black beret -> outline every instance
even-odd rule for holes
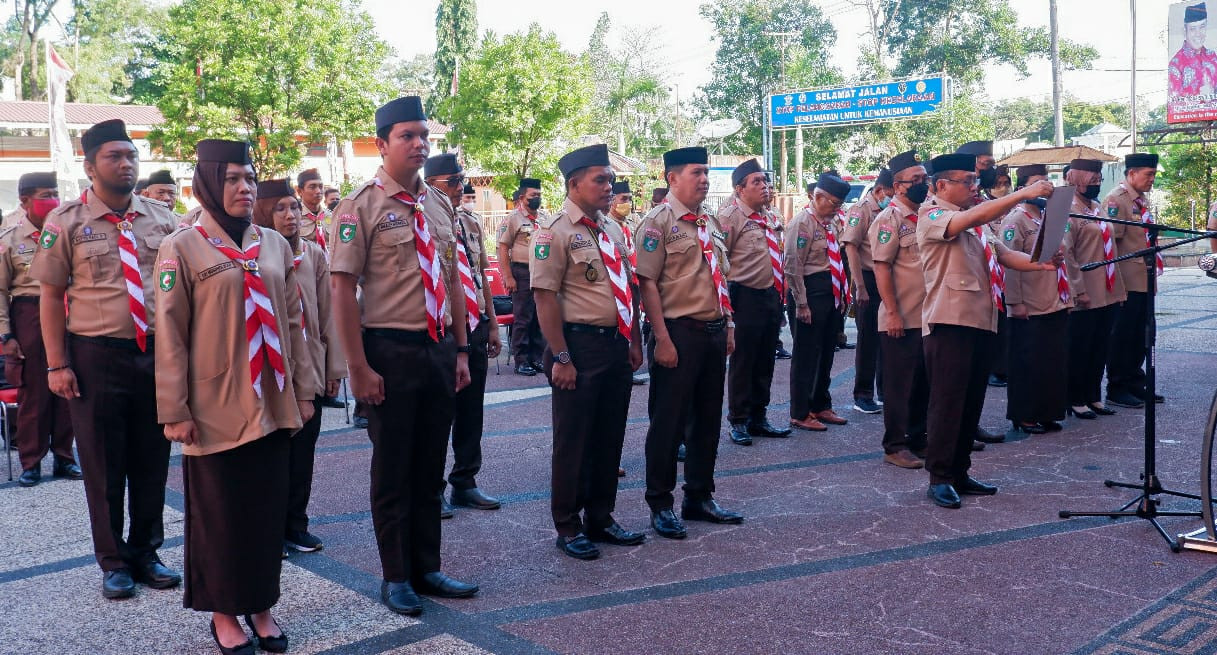
[[[817,185],[816,182],[811,182],[806,185],[806,191],[808,195],[812,194],[815,190]]]
[[[732,173],[732,186],[738,186],[744,183],[748,176],[754,173],[763,172],[761,165],[754,157],[744,162],[735,168]]]
[[[1206,4],[1202,2],[1197,4],[1186,7],[1185,11],[1184,20],[1185,23],[1190,23],[1203,21],[1207,19],[1207,13]]]
[[[1102,162],[1098,160],[1078,158],[1072,160],[1069,165],[1070,168],[1085,171],[1097,173],[1101,173],[1102,169]]]
[[[442,153],[428,158],[424,165],[424,177],[428,177],[459,174],[464,171],[458,161],[455,153]]]
[[[562,156],[558,162],[558,167],[563,177],[569,179],[573,173],[584,168],[593,167],[607,167],[611,165],[609,158],[607,144],[596,144],[577,149]]]
[[[147,178],[138,179],[134,188],[134,192],[138,194],[148,187],[149,183]]]
[[[669,189],[665,187],[658,188],[654,188],[652,191],[652,199],[657,202],[661,200],[667,196],[669,192]]]
[[[196,146],[196,154],[198,162],[212,162],[246,164],[253,164],[250,155],[250,147],[247,142],[215,139],[206,139],[198,142]]]
[[[310,168],[312,169],[307,169],[301,172],[297,175],[297,187],[303,187],[308,182],[314,180],[321,181],[321,176],[317,168]]]
[[[888,167],[893,175],[897,174],[906,169],[914,166],[923,165],[921,159],[916,150],[910,150],[893,156],[888,162]]]
[[[1047,176],[1048,172],[1046,166],[1042,164],[1031,164],[1018,167],[1015,171],[1021,185],[1025,185],[1025,181],[1032,176]]]
[[[1009,173],[1009,169],[1008,165],[1003,164],[995,167],[997,177],[1010,177]]]
[[[993,141],[981,140],[983,141],[973,141],[963,144],[956,150],[956,154],[966,154],[978,156],[986,155],[993,156]]]
[[[257,182],[257,199],[261,200],[268,199],[273,199],[295,195],[288,178],[275,179]]]
[[[668,151],[663,154],[663,160],[665,169],[688,164],[699,164],[703,165],[708,164],[708,153],[706,149],[702,147],[687,147]]]
[[[55,172],[30,172],[19,177],[18,184],[18,190],[19,194],[31,193],[38,189],[44,188],[51,189],[57,189],[57,177]]]
[[[462,191],[462,195],[466,195],[475,194],[476,192],[473,186],[467,182],[466,182],[463,187]]]
[[[418,121],[426,121],[427,117],[424,111],[421,98],[417,96],[404,96],[392,100],[378,108],[375,113],[375,125],[378,132],[382,129],[401,122]]]
[[[975,168],[975,155],[971,154],[957,154],[946,154],[933,158],[930,163],[935,174],[939,174],[951,171],[959,171],[974,172]]]
[[[612,187],[612,192],[614,195],[621,194],[632,194],[628,180],[614,181]]]
[[[879,173],[875,184],[880,187],[889,188],[893,187],[893,175],[890,169],[884,167]]]
[[[176,181],[173,176],[172,172],[168,169],[160,169],[149,175],[146,181],[147,185],[163,184],[176,185]]]
[[[124,122],[119,119],[112,119],[95,124],[83,133],[81,140],[83,151],[87,153],[96,149],[105,143],[113,141],[123,141],[132,142],[126,131]]]
[[[850,184],[846,182],[836,175],[826,172],[820,175],[816,184],[816,188],[834,196],[839,199],[844,200],[849,193],[850,189]]]
[[[1125,168],[1128,169],[1145,167],[1148,168],[1157,168],[1158,162],[1158,155],[1153,153],[1132,153],[1125,156]]]
[[[541,188],[541,180],[534,178],[521,178],[519,185],[519,189],[523,189],[532,188],[540,190]]]

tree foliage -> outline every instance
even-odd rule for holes
[[[477,12],[475,0],[440,0],[436,13],[435,25],[436,29],[437,49],[434,55],[434,72],[432,97],[437,103],[449,97],[454,76],[477,45]]]
[[[39,47],[39,33],[53,17],[52,13],[58,0],[12,0],[13,14],[9,19],[2,34],[5,42],[2,48],[4,56],[4,71],[15,78],[14,94],[17,99],[35,100],[45,98],[44,80],[41,71],[45,55]]]
[[[657,156],[672,146],[675,138],[674,110],[668,88],[663,79],[662,68],[650,30],[642,28],[627,28],[620,30],[619,48],[610,47],[608,39],[612,23],[605,11],[599,17],[584,58],[593,75],[594,96],[591,105],[591,125],[598,135],[616,151],[642,159]]]
[[[1048,100],[1040,101],[1022,98],[996,104],[992,111],[996,139],[1009,139],[1025,138],[1029,141],[1053,142],[1055,133],[1052,105]],[[1128,105],[1116,102],[1102,103],[1091,103],[1067,97],[1062,104],[1062,115],[1066,142],[1095,126],[1105,122],[1129,128]]]
[[[108,103],[131,101],[136,80],[148,78],[157,63],[158,48],[168,13],[163,7],[150,5],[146,0],[78,0],[72,17],[65,26],[68,43],[58,47],[61,54],[73,67],[75,74],[69,83],[69,99],[78,102]]]
[[[1217,147],[1210,144],[1171,145],[1158,150],[1161,157],[1161,169],[1154,188],[1165,190],[1170,196],[1164,206],[1158,208],[1162,222],[1178,227],[1189,227],[1194,204],[1197,227],[1203,228],[1208,207],[1214,199],[1212,185],[1217,175]]]
[[[420,53],[409,59],[396,59],[386,64],[386,73],[394,89],[401,95],[417,95],[421,97],[427,107],[431,106],[431,97],[435,76],[435,66],[433,54],[425,53]]]

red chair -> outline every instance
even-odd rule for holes
[[[17,396],[19,391],[15,386],[10,388],[0,389],[0,440],[6,453],[8,480],[13,481],[12,460],[12,431],[9,418],[10,412],[15,411],[18,405]]]
[[[509,295],[502,280],[500,271],[497,266],[497,258],[489,257],[490,266],[484,271],[493,296],[505,296]],[[515,318],[511,314],[496,315],[496,323],[501,327],[506,327],[507,342],[500,354],[506,352],[510,358],[510,346],[512,327]],[[500,373],[500,360],[496,357],[496,375]]]

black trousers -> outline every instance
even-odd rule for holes
[[[1053,313],[1020,319],[1010,318],[1007,323],[1009,334],[1009,358],[1015,364],[1008,373],[1007,403],[1007,418],[1014,422],[1031,423],[1045,423],[1064,419],[1068,392],[1068,310],[1061,310]]]
[[[109,571],[137,564],[155,556],[164,539],[163,516],[170,444],[157,420],[153,338],[149,338],[146,352],[139,351],[134,340],[82,337],[70,334],[67,339],[69,354],[81,396],[68,401],[82,469],[95,555],[102,570]],[[130,529],[124,540],[124,499],[130,515]]]
[[[22,470],[37,469],[48,452],[53,450],[55,463],[76,463],[73,447],[74,438],[69,409],[68,400],[54,394],[49,390],[46,358],[40,326],[38,297],[12,297],[10,307],[11,324],[14,336],[21,349],[25,359],[14,362],[5,362],[5,370],[18,369],[19,375],[9,378],[10,383],[19,384],[14,442],[17,446]]]
[[[798,320],[793,301],[788,304],[789,323],[792,327],[793,341],[790,374],[790,415],[792,419],[803,419],[809,414],[832,408],[832,402],[829,390],[837,333],[837,323],[841,316],[834,305],[829,274],[825,272],[804,277],[812,320],[810,324]]]
[[[306,531],[309,523],[307,509],[311,494],[316,446],[320,433],[322,418],[321,396],[317,396],[313,402],[314,412],[313,416],[290,440],[290,448],[288,478],[288,491],[286,531]]]
[[[481,441],[483,430],[484,399],[488,368],[488,357],[489,319],[483,318],[474,331],[470,333],[468,344],[473,348],[468,357],[471,383],[455,395],[455,412],[451,432],[451,438],[454,462],[448,481],[454,489],[469,489],[477,486],[475,478],[482,465]]]
[[[912,447],[919,448],[924,445],[929,397],[929,387],[926,370],[921,329],[905,330],[904,336],[897,338],[891,337],[884,333],[879,335],[882,351],[884,404],[883,408],[884,432],[882,444],[886,454],[892,454]]]
[[[730,358],[727,381],[728,401],[728,420],[732,425],[766,420],[766,411],[769,404],[775,360],[774,355],[782,318],[782,302],[776,288],[755,289],[731,282],[729,291],[735,318],[735,349]]]
[[[971,447],[982,413],[991,361],[993,333],[975,328],[952,325],[938,324],[922,338],[930,393],[927,416],[927,453],[925,467],[930,473],[931,483],[953,483],[966,476],[971,464]]]
[[[1009,326],[1008,318],[1004,312],[999,312],[997,330],[994,338],[992,360],[990,372],[994,375],[1004,379],[1008,376]]]
[[[673,491],[676,485],[677,449],[683,437],[686,446],[684,497],[686,501],[695,502],[711,498],[715,488],[713,476],[720,433],[726,361],[726,333],[723,327],[710,331],[679,319],[667,320],[668,331],[678,355],[677,367],[668,368],[654,361],[654,340],[648,347],[651,357],[648,411],[650,422],[645,443],[646,465],[646,501],[654,512],[672,508],[674,503]]]
[[[632,371],[629,361],[629,343],[612,327],[601,334],[564,330],[567,347],[576,371],[576,385],[574,390],[552,389],[553,448],[552,452],[551,511],[554,524],[559,535],[569,538],[587,530],[601,530],[612,523],[618,484],[617,467],[621,456],[632,387]],[[544,363],[548,375],[552,373],[552,352],[546,351]]]
[[[371,465],[371,510],[384,579],[390,582],[414,581],[424,574],[440,570],[440,494],[442,490],[448,432],[454,412],[456,347],[451,336],[445,336],[439,344],[426,338],[412,342],[365,331],[363,338],[365,353],[370,367],[384,378],[385,398],[380,405],[369,405],[369,437],[373,445]]]
[[[537,315],[534,296],[531,289],[529,268],[527,264],[511,263],[510,268],[516,283],[516,290],[511,294],[513,306],[513,321],[511,337],[511,349],[516,365],[534,362],[540,362],[546,346],[540,327]]]
[[[1130,291],[1124,304],[1117,310],[1113,325],[1107,362],[1107,394],[1125,392],[1140,398],[1144,393],[1146,377],[1143,367],[1146,353],[1145,342],[1145,315],[1148,298],[1146,292],[1134,292]]]
[[[1069,316],[1068,337],[1069,342],[1068,383],[1069,404],[1078,407],[1102,401],[1102,378],[1107,359],[1113,322],[1120,306],[1113,304],[1101,308],[1072,311]]]
[[[855,320],[858,332],[855,354],[855,380],[853,395],[855,399],[874,400],[877,373],[881,382],[882,374],[879,365],[880,351],[878,327],[878,309],[881,302],[874,272],[865,270],[862,273],[869,300],[864,306],[855,304],[856,312]]]

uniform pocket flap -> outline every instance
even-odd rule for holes
[[[969,275],[952,274],[948,274],[946,281],[946,285],[949,289],[959,291],[981,291],[980,283],[973,277]]]

